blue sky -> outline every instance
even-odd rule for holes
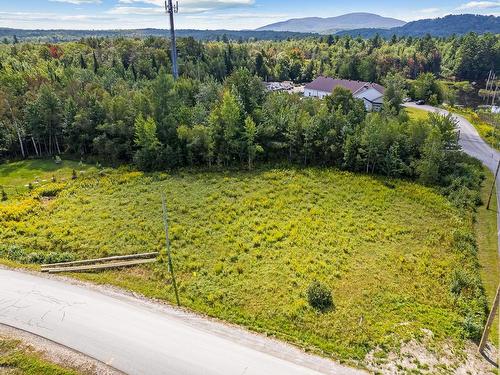
[[[176,19],[178,28],[213,29],[217,28],[238,29],[250,29],[286,19],[310,16],[328,17],[353,12],[370,12],[407,21],[424,18],[433,18],[452,13],[456,14],[465,13],[500,15],[500,0],[485,1],[451,0],[422,0],[418,1],[392,0],[375,1],[371,0],[253,0],[179,0],[180,11]],[[0,0],[0,27],[7,27],[31,29],[35,28],[46,29],[53,28],[76,29],[145,28],[143,27],[168,28],[167,19],[164,13],[163,0]]]

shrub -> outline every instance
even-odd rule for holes
[[[464,271],[460,270],[455,270],[452,275],[451,278],[451,284],[450,288],[451,294],[458,298],[462,292],[464,290],[470,287],[471,285],[471,281],[469,275],[467,275]]]
[[[330,290],[324,285],[314,280],[309,286],[307,292],[307,296],[309,304],[314,308],[318,310],[323,312],[330,309],[334,308],[333,298]]]
[[[50,183],[48,184],[40,187],[34,192],[36,193],[41,197],[53,197],[57,196],[58,193],[63,190],[64,186],[64,184],[60,183]]]
[[[476,341],[480,339],[482,335],[483,325],[479,318],[474,316],[470,314],[465,317],[463,324],[463,328],[464,332],[466,338]]]
[[[76,260],[75,255],[67,252],[58,253],[56,252],[43,252],[32,251],[16,245],[0,245],[0,256],[8,259],[14,261],[25,264],[33,264],[56,263]]]

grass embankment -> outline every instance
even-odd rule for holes
[[[182,304],[194,310],[275,335],[316,351],[344,360],[363,360],[367,352],[376,347],[395,349],[403,340],[422,337],[427,328],[434,333],[433,340],[462,340],[464,334],[465,311],[477,312],[482,300],[471,280],[477,272],[475,256],[468,256],[474,249],[471,221],[433,190],[408,182],[383,179],[326,169],[265,170],[253,172],[150,174],[120,170],[88,174],[56,191],[50,201],[33,199],[19,212],[15,211],[26,199],[7,202],[2,208],[11,216],[4,216],[0,236],[0,251],[4,257],[25,262],[40,262],[56,259],[53,255],[64,254],[63,258],[82,258],[160,250],[164,248],[160,193],[166,190],[171,224],[172,249]],[[101,283],[109,283],[172,302],[174,298],[172,287],[161,278],[161,272],[167,275],[165,266],[152,265],[131,269],[82,275],[78,277]],[[308,305],[306,293],[308,286],[317,279],[332,291],[335,308],[320,314]],[[451,292],[452,274],[462,271],[459,287],[465,294],[457,299]],[[477,318],[469,316],[468,327]]]
[[[468,120],[475,128],[478,132],[482,139],[495,149],[500,150],[500,131],[496,129],[494,124],[487,120],[471,109],[451,108],[449,110],[462,116]]]
[[[487,177],[482,187],[481,194],[483,205],[478,208],[474,227],[478,244],[478,257],[481,268],[480,273],[486,292],[489,308],[491,308],[500,279],[499,259],[497,235],[497,201],[495,192],[493,193],[489,211],[486,207],[493,180],[493,176],[489,171],[485,171]],[[499,338],[499,320],[497,316],[491,330],[490,338],[498,348]]]
[[[0,336],[0,373],[4,374],[29,375],[78,375],[75,371],[58,366],[45,359],[40,353],[38,353],[32,348],[21,343],[20,341]]]
[[[488,305],[490,308],[500,281],[500,276],[497,233],[497,203],[495,191],[492,197],[491,203],[489,211],[486,208],[488,198],[493,180],[493,175],[485,168],[486,177],[481,192],[481,198],[484,204],[477,208],[476,220],[474,226],[478,247],[478,257],[481,268],[480,274],[485,288],[488,301]],[[489,124],[482,122],[477,114],[471,111],[452,109],[456,112],[465,117],[474,125],[482,137],[492,146],[493,138],[488,141],[488,137],[492,137],[493,133],[493,127]],[[405,109],[411,119],[426,119],[429,112],[415,108],[407,108]],[[497,315],[489,338],[498,346],[499,340],[499,320]]]

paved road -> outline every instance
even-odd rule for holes
[[[362,374],[363,372],[339,365],[325,359],[309,355],[289,345],[248,332],[240,328],[227,325],[167,306],[136,298],[120,292],[82,284],[55,277],[47,277],[0,268],[0,322],[41,336],[76,350],[129,374],[216,375],[220,374],[237,375],[265,375]]]
[[[453,117],[458,121],[460,132],[460,138],[459,142],[464,152],[473,157],[479,159],[494,175],[500,158],[500,153],[488,145],[480,136],[472,124],[462,116],[452,113]],[[408,103],[404,106],[425,110],[431,112],[437,112],[446,116],[449,112],[445,110],[426,105],[417,105],[413,103]],[[497,210],[497,224],[498,250],[500,253],[500,210]],[[500,183],[496,185],[497,201],[500,206]]]

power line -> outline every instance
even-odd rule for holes
[[[165,233],[166,245],[167,254],[168,268],[170,272],[175,294],[177,305],[180,306],[179,294],[178,293],[177,285],[174,272],[172,259],[171,254],[169,234],[168,216],[166,204],[166,197],[164,192],[162,192],[162,201],[163,217]]]

